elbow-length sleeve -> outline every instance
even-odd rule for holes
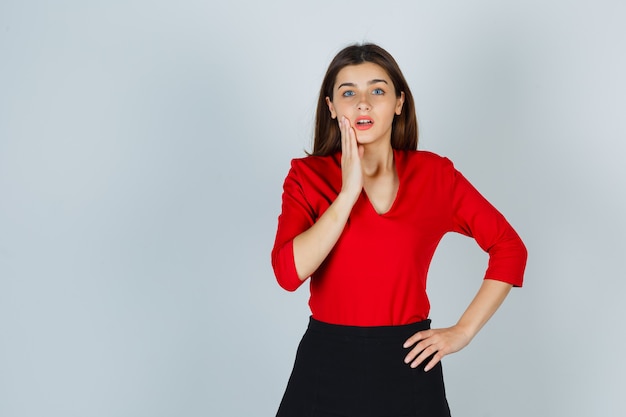
[[[527,257],[527,249],[517,233],[501,213],[480,194],[461,173],[456,170],[450,161],[450,167],[452,171],[452,230],[475,239],[477,243],[489,256],[489,262],[484,278],[502,281],[518,287],[522,286]]]
[[[283,188],[281,213],[278,218],[277,233],[271,255],[271,261],[275,276],[280,286],[289,291],[295,291],[303,282],[298,276],[295,265],[293,249],[293,239],[301,233],[309,229],[315,223],[314,211],[306,199],[298,173],[298,160],[292,160],[291,168],[284,182]]]

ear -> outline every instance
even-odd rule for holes
[[[395,111],[396,115],[400,115],[402,111],[403,103],[404,105],[405,96],[404,92],[401,92],[400,97],[397,98]]]
[[[337,118],[336,110],[335,112],[334,106],[332,102],[329,97],[326,97],[325,99],[331,115],[332,120]]]

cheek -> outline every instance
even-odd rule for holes
[[[343,103],[335,104],[335,110],[338,115],[344,115],[347,117],[351,115],[354,111],[355,110],[355,106],[345,102]]]

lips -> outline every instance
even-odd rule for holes
[[[354,125],[355,129],[360,130],[366,130],[372,127],[374,123],[373,119],[367,116],[361,116],[356,119]]]

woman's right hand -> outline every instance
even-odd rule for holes
[[[361,158],[365,149],[357,143],[355,129],[350,125],[350,120],[342,116],[340,122],[342,154],[341,162],[342,170],[342,187],[341,192],[349,196],[354,203],[358,199],[363,187],[363,175],[361,163]]]

